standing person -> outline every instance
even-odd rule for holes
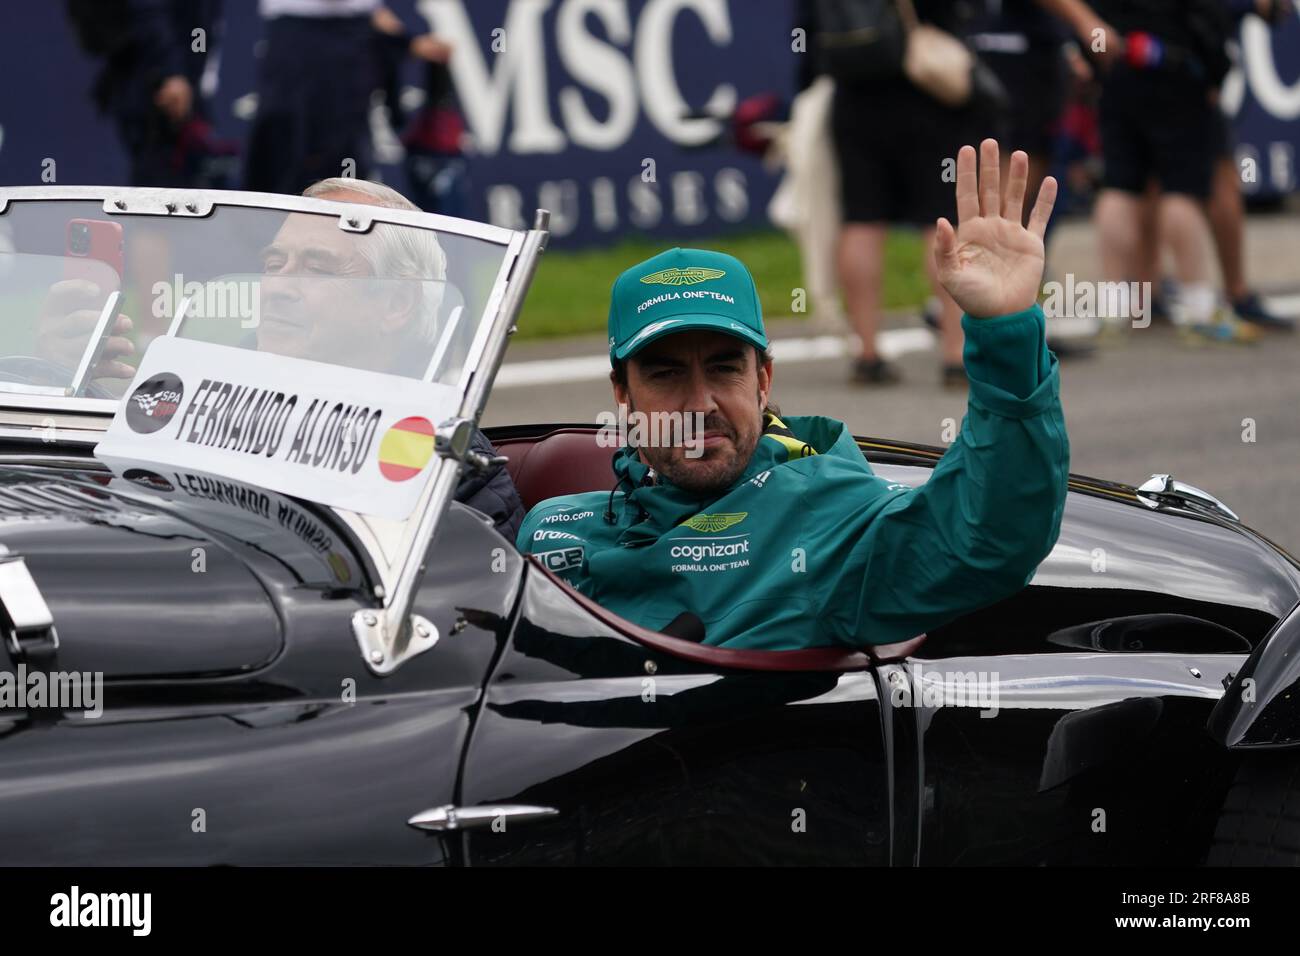
[[[946,387],[964,387],[966,380],[962,362],[961,310],[938,282],[934,264],[935,222],[954,215],[951,182],[944,182],[945,163],[951,164],[978,121],[974,105],[947,106],[913,83],[898,63],[875,69],[868,75],[853,75],[828,64],[826,70],[836,81],[831,123],[839,168],[843,220],[836,264],[848,315],[862,345],[853,366],[852,381],[868,386],[899,382],[899,373],[876,349],[881,317],[885,243],[890,225],[907,225],[921,229],[927,275],[940,307],[941,380]],[[917,20],[951,34],[963,34],[966,8],[943,0],[912,0]],[[813,27],[821,33],[823,54],[827,44],[825,17]],[[886,3],[878,8],[892,18],[896,9]],[[821,13],[820,5],[812,4],[814,15]]]
[[[996,116],[991,134],[1007,147],[1003,152],[1003,182],[1007,181],[1010,149],[1023,149],[1029,157],[1027,198],[1032,203],[1051,164],[1071,82],[1077,75],[1081,56],[1071,39],[1072,34],[1087,47],[1095,30],[1107,31],[1107,25],[1082,0],[990,0],[985,15],[979,19],[966,40],[1007,91],[1007,107]],[[1046,316],[1049,342],[1062,358],[1086,347],[1076,343],[1097,333],[1096,320]]]
[[[312,182],[342,174],[365,178],[371,166],[368,119],[371,94],[378,82],[372,37],[372,15],[379,6],[379,0],[259,0],[259,11],[265,23],[265,50],[258,67],[258,105],[249,138],[244,177],[244,189],[297,194]]]
[[[1028,198],[1033,199],[1051,163],[1060,121],[1065,109],[1077,50],[1074,40],[1090,51],[1092,38],[1097,32],[1113,34],[1113,30],[1084,0],[991,0],[988,12],[968,41],[1008,91],[1009,108],[1002,112],[998,139],[1008,147],[1023,149],[1029,156]],[[1117,51],[1109,50],[1098,54],[1103,64],[1113,61]],[[1005,179],[1008,153],[1004,152],[1003,175]]]
[[[1229,67],[1222,41],[1229,27],[1223,0],[1095,0],[1094,7],[1115,30],[1104,38],[1108,49],[1123,49],[1124,57],[1103,76],[1100,109],[1104,164],[1103,187],[1094,210],[1105,276],[1108,281],[1136,281],[1143,256],[1143,195],[1152,181],[1159,185],[1159,226],[1173,253],[1180,292],[1171,306],[1171,318],[1189,334],[1213,341],[1251,342],[1255,331],[1220,311],[1210,277],[1206,204],[1210,195],[1216,156],[1216,93]],[[1136,317],[1138,303],[1130,303],[1130,313]]]
[[[221,16],[221,0],[67,0],[66,12],[84,51],[103,61],[92,94],[100,111],[112,117],[129,160],[130,185],[164,187],[224,187],[219,164],[207,164],[204,159],[233,152],[213,140],[207,120],[203,78],[215,51]]]
[[[452,54],[451,44],[431,33],[413,37],[401,19],[386,7],[380,6],[373,17],[377,54],[382,81],[381,85],[392,128],[400,135],[404,153],[404,166],[412,200],[423,210],[451,216],[465,216],[467,204],[467,166],[463,146],[467,134],[457,100],[449,64]],[[424,75],[424,99],[418,108],[409,114],[400,100],[401,69],[410,55],[420,59]]]
[[[1236,142],[1229,117],[1221,109],[1216,111],[1216,156],[1211,193],[1207,209],[1212,234],[1224,283],[1224,291],[1228,304],[1238,318],[1263,328],[1292,331],[1295,323],[1271,312],[1248,286],[1244,258],[1245,207],[1235,152]],[[1226,0],[1235,23],[1254,12],[1273,26],[1279,25],[1294,8],[1293,0]]]

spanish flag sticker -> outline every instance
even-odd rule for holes
[[[378,451],[379,468],[383,476],[393,481],[405,481],[419,474],[431,458],[435,447],[434,428],[427,419],[420,417],[409,417],[396,422],[384,435]]]

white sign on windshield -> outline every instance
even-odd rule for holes
[[[95,452],[98,458],[148,462],[200,470],[334,507],[401,520],[411,514],[435,456],[434,424],[456,415],[462,396],[450,386],[197,341],[162,336],[150,345],[115,417]]]

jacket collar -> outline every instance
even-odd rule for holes
[[[801,458],[824,453],[840,454],[842,441],[847,440],[855,456],[862,459],[845,425],[831,419],[812,417],[781,419],[769,412],[765,417],[763,433],[744,472],[727,490],[703,499],[676,486],[654,473],[640,458],[634,448],[625,445],[613,458],[613,469],[618,482],[616,489],[624,491],[623,507],[617,523],[624,528],[617,539],[622,546],[633,546],[650,542],[704,510],[762,472]]]

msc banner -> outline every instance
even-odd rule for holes
[[[730,144],[731,114],[746,98],[767,93],[789,102],[801,54],[792,52],[794,0],[394,0],[389,4],[412,31],[434,30],[454,46],[450,67],[472,149],[462,165],[463,184],[464,216],[518,229],[528,226],[536,206],[551,209],[553,245],[599,244],[632,233],[688,238],[759,224],[776,183],[775,174]],[[127,171],[116,128],[90,102],[100,64],[76,46],[61,3],[10,4],[0,36],[0,184],[125,183]],[[1222,91],[1243,159],[1252,161],[1244,188],[1258,196],[1296,189],[1300,135],[1300,15],[1273,30],[1251,15],[1240,29],[1241,62]],[[225,3],[224,24],[216,43],[219,66],[204,77],[217,135],[246,145],[257,102],[257,74],[264,29],[254,3]],[[385,181],[406,192],[414,164],[377,99],[369,119],[374,158]],[[395,91],[406,110],[417,109],[425,92],[421,66],[407,62]],[[35,36],[43,55],[28,55]]]
[[[456,414],[461,400],[456,388],[229,347],[166,337],[151,344],[96,456],[120,468],[139,461],[198,470],[327,505],[394,519],[405,519],[413,509],[430,466],[434,459],[434,425]]]

